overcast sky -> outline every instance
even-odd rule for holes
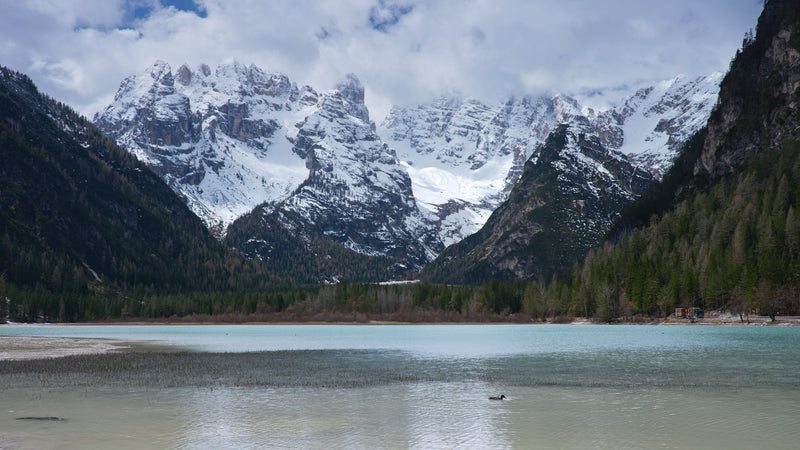
[[[677,75],[696,76],[725,70],[749,29],[754,28],[764,2],[758,0],[240,0],[0,0],[0,64],[29,75],[42,91],[90,116],[110,103],[123,77],[141,72],[158,59],[166,61],[175,69],[185,62],[194,68],[201,63],[212,65],[234,60],[287,74],[291,80],[323,91],[332,88],[350,72],[361,78],[373,119],[381,120],[391,104],[410,104],[452,91],[490,101],[514,94],[565,93],[599,104],[616,93],[647,83],[671,78]]]

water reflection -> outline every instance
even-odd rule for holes
[[[178,446],[194,448],[253,448],[257,447],[302,448],[320,447],[337,448],[510,448],[506,403],[489,401],[487,395],[490,391],[485,385],[465,384],[430,384],[424,383],[373,388],[347,389],[299,389],[295,388],[273,389],[234,388],[208,389],[180,392],[182,434]]]
[[[454,448],[759,448],[795,448],[800,438],[800,378],[800,330],[717,329],[713,330],[613,327],[574,328],[576,335],[562,328],[524,328],[523,337],[515,334],[518,328],[455,328],[449,341],[440,328],[432,328],[434,345],[423,344],[425,328],[397,329],[364,327],[360,330],[380,330],[377,348],[288,351],[245,353],[143,353],[77,357],[46,361],[5,361],[0,364],[0,448]],[[474,349],[457,351],[457,337],[462,337],[467,329],[489,339],[478,355]],[[413,332],[420,348],[405,343],[387,351],[390,331],[397,340]],[[14,420],[24,416],[65,417],[67,421],[48,423]],[[505,332],[514,351],[494,351]],[[506,402],[488,401],[488,395],[508,395]],[[321,340],[327,328],[308,332]],[[589,352],[579,344],[593,336]],[[463,339],[466,346],[478,338]]]
[[[661,448],[795,448],[800,436],[800,421],[796,413],[800,392],[769,389],[718,390],[659,388],[644,389],[501,386],[502,391],[510,395],[506,402],[490,402],[487,395],[500,391],[497,386],[478,382],[460,383],[428,382],[347,389],[319,388],[163,388],[144,391],[106,390],[87,391],[51,390],[40,392],[2,389],[0,399],[0,448],[215,448]],[[68,419],[62,422],[15,421],[15,417],[52,415]]]
[[[408,394],[412,401],[409,417],[409,446],[416,448],[507,448],[511,446],[508,441],[507,412],[506,403],[488,401],[488,395],[495,392],[485,384],[454,384],[438,385],[425,384],[413,386]]]
[[[475,383],[421,383],[350,389],[257,388],[173,389],[127,392],[115,390],[86,391],[47,391],[31,400],[31,393],[4,390],[0,399],[0,449],[52,448],[71,449],[91,448],[437,448],[779,448],[795,448],[800,436],[796,406],[800,400],[800,391],[781,392],[763,389],[728,390],[637,389],[504,386],[510,400],[491,403],[486,396],[497,386]],[[52,414],[67,418],[62,422],[15,421],[13,417]]]

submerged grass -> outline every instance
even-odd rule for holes
[[[350,350],[302,350],[241,353],[219,353],[136,351],[35,360],[5,361],[0,365],[0,388],[118,387],[157,388],[184,387],[259,387],[356,388],[402,383],[446,382],[484,382],[492,385],[633,388],[661,387],[735,389],[754,387],[800,388],[796,372],[800,367],[771,366],[768,358],[758,361],[752,357],[745,361],[735,355],[713,355],[696,354],[691,357],[682,354],[614,351],[615,352],[499,356],[495,358],[423,358],[399,351]]]
[[[357,350],[353,351],[303,350],[241,353],[150,352],[126,352],[97,355],[83,355],[49,359],[8,361],[0,365],[0,383],[7,387],[129,386],[156,387],[254,386],[354,388],[394,383],[437,381],[450,381],[451,377],[444,368],[419,364],[402,364],[409,361],[408,355]]]

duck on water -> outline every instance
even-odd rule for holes
[[[490,396],[489,399],[492,400],[503,400],[507,397],[506,396],[502,394],[499,396]]]

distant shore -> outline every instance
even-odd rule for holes
[[[336,312],[314,313],[293,313],[287,312],[243,314],[229,313],[215,315],[201,314],[155,318],[128,318],[69,323],[52,323],[61,326],[85,326],[108,325],[125,326],[148,325],[231,325],[238,324],[311,325],[334,324],[353,325],[357,324],[370,325],[448,324],[609,324],[609,323],[586,318],[563,315],[544,319],[524,314],[471,313],[465,314],[449,311],[433,311],[419,310],[417,311],[386,313]],[[705,311],[705,317],[698,319],[675,318],[674,314],[665,318],[639,315],[618,318],[610,324],[650,324],[741,325],[800,326],[800,316],[777,316],[774,322],[768,316],[742,316],[726,311]],[[36,324],[0,324],[0,329],[4,326],[36,326]]]
[[[338,325],[403,325],[412,324],[427,325],[510,324],[565,324],[582,325],[601,324],[590,320],[560,317],[553,320],[543,322],[522,316],[501,316],[495,315],[444,317],[438,314],[435,321],[429,314],[396,316],[336,315],[334,320],[312,320],[308,317],[296,317],[280,314],[276,314],[269,317],[258,317],[242,316],[228,317],[192,316],[185,318],[175,318],[144,321],[140,320],[42,324],[1,324],[0,329],[18,327],[79,326],[89,326],[204,325]],[[102,354],[130,350],[135,343],[107,339],[15,336],[0,336],[0,360],[24,360],[54,358],[75,355]],[[710,311],[704,318],[692,320],[669,317],[665,319],[637,317],[616,321],[610,325],[676,325],[711,326],[800,326],[800,316],[778,316],[774,322],[767,316],[740,316],[725,312]]]

